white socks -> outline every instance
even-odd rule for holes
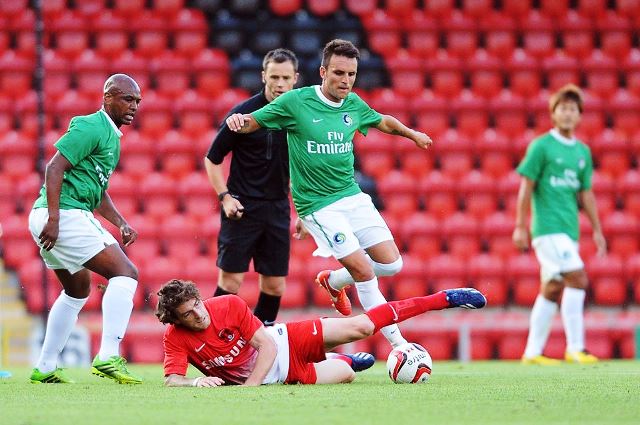
[[[121,342],[124,337],[133,307],[133,298],[137,285],[137,281],[133,278],[122,276],[117,276],[110,279],[102,301],[103,329],[100,349],[98,356],[101,361],[107,360],[111,357],[120,355],[119,347]]]
[[[402,256],[392,263],[387,264],[375,262],[367,255],[367,258],[372,267],[376,277],[391,276],[395,275],[402,269],[403,263]],[[354,279],[345,267],[340,269],[332,271],[329,277],[329,284],[334,288],[340,290],[346,286],[354,283]]]
[[[380,291],[378,285],[377,276],[372,279],[364,282],[356,282],[355,284],[361,304],[366,311],[367,311],[379,305],[384,304],[387,302],[386,300]],[[393,347],[403,344],[407,342],[402,336],[397,325],[395,324],[381,328],[381,332]]]
[[[557,303],[549,300],[538,294],[531,312],[529,331],[524,357],[531,358],[542,354],[543,350],[548,338],[550,331],[553,317],[557,310]]]
[[[584,317],[583,313],[586,290],[565,286],[561,303],[561,312],[566,338],[566,351],[570,352],[583,351],[585,347],[584,322]]]
[[[63,349],[77,321],[78,314],[87,301],[89,297],[81,299],[73,298],[67,295],[63,290],[52,306],[48,317],[45,336],[40,356],[36,365],[40,372],[47,373],[56,369],[59,355]]]

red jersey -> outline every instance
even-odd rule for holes
[[[170,325],[166,329],[163,340],[164,350],[164,375],[177,374],[185,377],[189,362],[207,376],[218,376],[228,384],[243,384],[253,369],[258,352],[248,342],[262,325],[260,321],[251,311],[244,300],[234,295],[227,295],[208,299],[203,302],[211,318],[211,323],[207,329],[200,331],[193,331],[180,326]]]

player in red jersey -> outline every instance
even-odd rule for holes
[[[164,362],[165,386],[180,386],[213,387],[228,384],[251,386],[275,383],[310,384],[347,383],[355,379],[354,368],[350,367],[347,360],[356,360],[353,356],[346,359],[326,358],[326,352],[340,345],[369,337],[385,326],[405,320],[428,311],[457,307],[476,309],[486,306],[486,298],[474,288],[461,288],[445,290],[432,295],[385,303],[357,316],[342,318],[326,318],[281,324],[266,329],[241,298],[231,295],[202,300],[194,282],[175,279],[164,284],[158,293],[159,298],[156,315],[162,323],[168,323],[163,342],[165,357]],[[205,375],[190,379],[186,375],[189,362]]]

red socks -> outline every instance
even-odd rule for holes
[[[373,308],[365,313],[375,325],[375,333],[381,328],[392,324],[401,322],[417,315],[433,310],[441,310],[449,307],[449,303],[446,299],[446,295],[444,291],[438,293],[422,297],[416,297],[398,301],[394,301],[383,304]]]

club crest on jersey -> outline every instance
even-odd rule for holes
[[[353,122],[352,119],[348,113],[344,113],[342,116],[342,120],[345,125],[347,126],[351,126]]]
[[[333,239],[334,242],[339,245],[345,242],[346,238],[346,236],[344,233],[340,232],[339,232],[335,234],[334,234],[332,239]]]
[[[223,340],[229,341],[229,342],[234,340],[235,338],[235,336],[232,330],[225,328],[219,332],[219,338]]]

